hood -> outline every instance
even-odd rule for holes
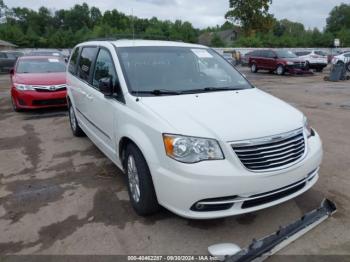
[[[14,83],[30,85],[54,85],[65,84],[66,82],[66,76],[65,72],[59,72],[55,73],[24,73],[20,74],[16,73],[13,78]]]
[[[233,141],[257,138],[279,134],[294,130],[303,126],[303,114],[295,108],[280,100],[258,89],[254,88],[250,89],[237,91],[215,92],[200,94],[172,96],[144,97],[140,100],[142,104],[168,124],[170,130],[160,130],[165,133],[173,133],[185,135],[202,137],[213,138],[223,141]]]

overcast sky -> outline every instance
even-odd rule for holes
[[[131,14],[132,10],[135,16],[145,18],[149,18],[155,16],[161,19],[167,19],[174,20],[178,19],[185,20],[192,22],[195,27],[203,28],[209,26],[214,26],[218,24],[222,24],[225,20],[224,15],[228,9],[228,0],[84,0],[8,0],[3,1],[10,7],[19,6],[37,9],[41,6],[45,6],[53,10],[64,8],[69,8],[76,4],[85,2],[90,5],[94,5],[98,7],[103,11],[115,8],[127,14]],[[297,21],[303,23],[308,28],[317,27],[322,30],[325,25],[327,16],[333,7],[343,2],[350,4],[350,0],[274,0],[270,11],[279,19],[286,18],[293,21]]]

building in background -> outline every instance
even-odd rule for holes
[[[2,40],[0,40],[0,50],[12,50],[16,48],[18,47],[16,45],[6,41]]]
[[[199,36],[199,41],[198,39],[199,44],[205,45],[207,46],[211,46],[213,38],[216,36],[218,36],[225,46],[230,46],[237,40],[238,40],[240,32],[239,28],[235,28],[231,29],[217,32],[206,32]]]

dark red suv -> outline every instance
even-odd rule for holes
[[[292,74],[303,73],[307,72],[306,65],[305,61],[300,59],[293,53],[289,51],[283,50],[257,50],[250,54],[249,61],[249,66],[251,67],[251,71],[254,73],[258,72],[258,70],[267,70],[271,72],[275,72],[279,75],[283,75],[287,72]]]

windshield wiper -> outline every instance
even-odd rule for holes
[[[242,90],[246,88],[238,87],[206,87],[204,88],[196,89],[182,90],[181,92],[182,94],[195,93],[210,92],[227,91],[238,90]]]
[[[164,95],[179,95],[182,93],[178,91],[177,91],[161,89],[154,89],[156,90],[146,91],[142,90],[138,91],[134,90],[130,92],[133,94],[149,94],[157,96]]]

